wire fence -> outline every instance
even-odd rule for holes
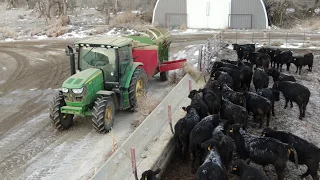
[[[232,43],[260,43],[264,45],[271,46],[279,46],[287,48],[289,47],[296,46],[307,48],[309,47],[318,48],[320,45],[320,33],[308,32],[294,32],[284,31],[286,32],[278,31],[243,31],[224,31],[225,40],[228,41],[232,41]]]

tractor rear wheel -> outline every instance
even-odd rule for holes
[[[110,131],[113,125],[114,120],[115,108],[114,103],[112,97],[98,97],[93,108],[92,115],[93,115],[92,120],[93,126],[96,131],[100,133],[105,133]]]
[[[63,96],[61,92],[59,92],[59,94],[53,98],[53,100],[50,105],[50,117],[55,128],[59,130],[61,130],[68,129],[73,123],[73,119],[74,115],[61,113],[61,107],[65,106],[66,104],[66,103]]]
[[[131,106],[131,110],[134,111],[134,110],[138,105],[138,101],[142,99],[145,95],[147,87],[147,82],[148,78],[146,73],[144,69],[140,67],[137,67],[134,72],[130,83],[129,90],[129,101]]]
[[[160,72],[160,80],[163,81],[167,81],[168,79],[168,71],[166,72]]]

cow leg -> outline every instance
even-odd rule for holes
[[[284,178],[284,172],[286,164],[280,161],[284,161],[279,159],[274,165],[278,179],[277,177],[278,180],[283,180]]]
[[[299,74],[301,74],[302,66],[300,66],[299,69]]]
[[[269,127],[269,124],[271,112],[269,111],[266,116],[267,116],[267,122],[266,126]]]
[[[303,112],[302,117],[305,117],[305,115],[307,103],[303,103]]]
[[[194,168],[195,158],[196,154],[193,152],[190,153],[191,167],[191,173],[194,174],[195,174],[195,166]]]
[[[182,147],[182,156],[184,161],[186,162],[188,158],[187,156],[187,152],[188,146],[186,142],[185,141],[181,141]]]
[[[308,167],[307,172],[300,176],[301,178],[305,178],[306,177],[310,174],[312,176],[313,180],[319,180],[319,175],[318,177],[317,171],[319,168],[319,162],[315,160],[308,160],[306,163],[307,169]]]
[[[296,66],[296,72],[294,73],[298,73],[299,66]]]
[[[303,104],[299,104],[299,113],[300,111],[299,116],[300,121],[303,117]]]
[[[290,71],[290,63],[286,63],[287,67],[287,71]]]
[[[275,116],[274,109],[274,101],[272,104],[272,115]]]
[[[287,103],[288,105],[289,100],[286,96],[285,98],[285,102],[286,101],[284,108],[285,110],[287,107]]]
[[[293,108],[293,104],[292,100],[290,100],[290,104],[291,108]]]
[[[263,116],[258,115],[260,116],[258,116],[259,120],[259,128],[262,128],[263,122]]]

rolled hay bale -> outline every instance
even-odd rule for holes
[[[188,63],[185,63],[183,70],[191,76],[196,82],[197,83],[205,84],[205,79],[204,79],[206,75],[206,74],[203,73],[198,70],[197,69],[197,68],[192,66]],[[207,77],[206,79],[208,79]]]

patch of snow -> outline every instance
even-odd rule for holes
[[[141,14],[141,11],[132,11],[132,13],[137,14]]]
[[[30,89],[30,91],[38,90],[36,89],[38,88],[34,88]]]
[[[3,80],[2,80],[1,79],[0,84],[3,84],[7,81]],[[0,92],[0,94],[1,94],[1,93]]]
[[[233,45],[231,44],[229,44],[227,48],[231,50],[233,50]]]
[[[2,67],[3,70],[7,70],[7,68],[6,67]]]
[[[6,38],[5,41],[7,42],[14,41],[14,39],[10,38]]]

